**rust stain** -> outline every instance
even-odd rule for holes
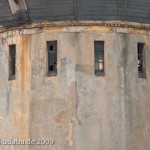
[[[139,29],[133,29],[132,28],[131,33],[140,34],[146,34],[149,33],[145,30]]]
[[[100,32],[112,31],[114,29],[112,27],[104,26],[89,26],[85,27],[85,30],[88,31],[102,31]]]
[[[62,27],[46,27],[45,26],[44,31],[49,31],[58,32],[62,30]]]
[[[22,47],[21,51],[20,64],[21,81],[22,91],[26,90],[25,89],[25,86],[27,85],[25,85],[27,73],[28,61],[28,57],[30,57],[29,54],[29,46],[30,42],[31,38],[30,40],[30,35],[24,35],[26,36],[22,36],[21,45],[22,45],[21,49]]]
[[[78,104],[77,99],[78,99],[77,95],[76,86],[76,82],[72,82],[69,88],[69,93],[67,97],[66,109],[61,111],[55,118],[53,124],[54,125],[59,126],[64,125],[64,124],[68,126],[68,133],[66,135],[66,141],[69,146],[72,147],[74,143],[74,122],[77,118],[78,123],[79,121],[77,115],[77,110]]]
[[[16,130],[16,134],[19,136],[17,137],[24,138],[26,137],[26,134],[27,130],[26,132],[27,120],[27,116],[23,114],[22,114],[19,112],[15,112],[13,116],[14,116],[13,120],[15,121],[15,124],[17,128]]]
[[[21,69],[20,67],[21,77],[21,81],[22,91],[24,91],[25,87],[25,61],[26,53],[27,45],[27,41],[25,36],[23,36],[22,39],[22,47],[21,54],[20,63]]]
[[[59,125],[65,124],[69,123],[72,118],[72,115],[71,117],[70,112],[62,111],[54,120],[54,124]]]
[[[66,140],[69,144],[71,147],[73,144],[73,126],[71,122],[69,124],[69,130],[68,134],[66,138]]]
[[[10,145],[10,150],[14,150],[14,146],[12,145]]]

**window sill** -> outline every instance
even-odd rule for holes
[[[11,81],[11,80],[15,80],[17,78],[14,76],[10,76],[8,80]]]
[[[105,72],[103,71],[101,71],[97,70],[99,71],[95,71],[95,75],[98,76],[105,76]]]
[[[51,71],[53,72],[48,72],[47,75],[49,77],[56,77],[57,76],[57,72],[55,71]]]
[[[146,74],[138,74],[138,78],[145,79],[146,79]]]

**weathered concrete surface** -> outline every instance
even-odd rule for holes
[[[30,69],[31,63],[29,58],[30,51],[29,53],[30,47],[29,49],[30,38],[31,37],[27,38],[29,36],[22,36],[22,37],[18,35],[14,36],[9,36],[9,33],[4,33],[4,34],[0,36],[8,37],[2,40],[2,37],[1,37],[0,50],[0,64],[1,68],[0,75],[1,80],[0,81],[0,99],[1,103],[0,108],[0,139],[7,139],[7,140],[16,138],[23,139],[28,139],[28,133],[29,125],[28,118],[29,120],[30,92]],[[17,52],[16,71],[16,80],[9,81],[8,78],[8,45],[10,44],[15,44],[17,45],[16,54]],[[5,150],[9,149],[14,150],[12,149],[21,150],[19,149],[25,150],[29,147],[25,146],[1,146],[0,144],[0,149]]]
[[[55,139],[55,145],[50,145],[8,146],[0,147],[3,150],[81,150],[149,150],[150,146],[149,142],[150,138],[150,99],[149,95],[150,79],[150,62],[149,58],[150,54],[150,37],[149,31],[137,29],[106,27],[89,26],[85,27],[60,27],[54,28],[48,27],[43,30],[36,30],[34,29],[4,33],[1,34],[0,53],[0,100],[2,105],[0,105],[0,138],[4,138],[8,139],[16,137],[22,139]],[[55,77],[47,77],[47,64],[46,41],[58,40],[58,75]],[[96,77],[94,73],[94,40],[101,40],[105,41],[105,68],[106,76]],[[142,42],[146,43],[146,53],[147,79],[142,79],[138,78],[137,63],[137,42]],[[17,44],[17,71],[16,80],[8,81],[8,44]]]

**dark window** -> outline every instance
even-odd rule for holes
[[[56,76],[57,74],[57,41],[48,41],[47,43],[48,57],[48,76]]]
[[[104,67],[104,41],[95,41],[94,44],[94,51],[95,55],[94,53],[95,57],[95,74],[98,75],[104,75],[105,74],[104,70],[105,72]]]
[[[143,43],[138,43],[137,46],[138,51],[137,49],[138,53],[138,73],[139,77],[146,77],[146,70],[145,55],[145,49],[144,51],[145,44]]]
[[[17,5],[19,3],[18,0],[14,0],[14,1]]]
[[[15,79],[16,69],[16,45],[9,45],[9,77],[10,81],[11,79]]]

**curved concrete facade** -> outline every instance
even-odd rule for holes
[[[0,103],[0,139],[13,139],[17,138],[21,140],[34,139],[54,139],[55,143],[51,145],[0,145],[0,149],[5,150],[150,150],[150,92],[149,94],[150,84],[150,31],[147,29],[127,28],[103,26],[61,26],[59,27],[49,27],[26,29],[7,31],[0,34]],[[52,41],[57,39],[58,45],[58,73],[56,77],[47,77],[47,65],[46,41]],[[94,69],[94,40],[100,40],[105,41],[105,76],[95,76]],[[146,78],[139,78],[137,66],[137,42],[145,43],[146,51]],[[16,43],[16,80],[8,80],[8,45]]]

